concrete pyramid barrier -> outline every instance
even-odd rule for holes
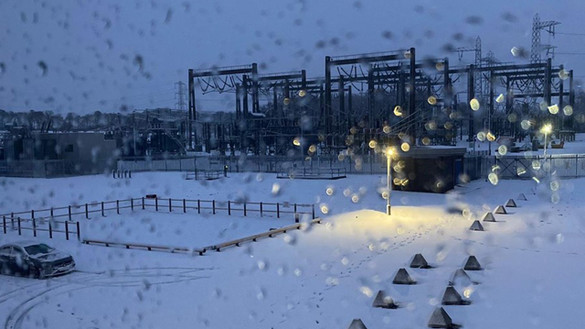
[[[522,193],[520,193],[517,198],[519,200],[523,201],[527,201],[527,200],[526,196]]]
[[[457,269],[454,273],[448,285],[451,286],[457,285],[468,286],[472,284],[477,286],[478,282],[472,281],[468,274],[467,273],[464,269]]]
[[[471,255],[472,256],[469,256],[464,266],[464,270],[473,271],[483,270],[483,269],[475,256]]]
[[[364,324],[361,319],[353,319],[353,320],[348,328],[349,329],[367,329],[367,328]]]
[[[431,267],[423,256],[422,254],[418,253],[413,257],[413,259],[410,264],[410,267],[413,268],[419,268],[426,269],[431,268]]]
[[[394,309],[398,308],[398,304],[396,304],[392,298],[386,295],[385,291],[381,290],[379,290],[373,302],[372,306],[376,308],[379,308]]]
[[[416,280],[413,279],[406,270],[405,268],[400,268],[394,278],[393,281],[394,284],[402,284],[411,285],[416,284]]]
[[[482,220],[482,221],[487,222],[496,222],[495,218],[491,212],[486,212],[483,217]]]
[[[517,206],[514,200],[513,199],[509,199],[505,205],[505,207],[517,207]]]
[[[433,328],[458,328],[461,326],[453,323],[451,318],[447,313],[442,307],[437,307],[434,311],[431,316],[428,323],[428,327]]]
[[[469,305],[471,302],[468,300],[463,299],[461,296],[453,286],[448,286],[446,288],[442,298],[442,304],[445,305]]]
[[[477,220],[475,220],[472,224],[469,229],[475,231],[484,231],[484,229],[481,223]]]
[[[503,208],[505,207],[501,205],[497,207],[495,211],[496,214],[507,214],[507,212],[505,208]]]

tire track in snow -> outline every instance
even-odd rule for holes
[[[6,319],[4,325],[4,329],[20,329],[28,314],[37,306],[52,297],[58,296],[75,291],[99,287],[137,287],[144,286],[173,284],[209,278],[211,276],[197,275],[193,274],[202,271],[213,270],[213,268],[160,267],[162,268],[144,268],[113,270],[108,273],[104,272],[99,274],[77,275],[70,281],[71,277],[63,277],[54,279],[58,284],[38,292],[31,292],[35,295],[28,297],[11,310]],[[153,282],[146,281],[147,278],[154,279]],[[33,284],[26,287],[38,286],[38,284]],[[172,271],[168,273],[161,273],[161,271]],[[163,277],[165,280],[155,280]]]

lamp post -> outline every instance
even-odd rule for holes
[[[390,203],[391,189],[391,178],[392,180],[391,163],[392,159],[393,151],[391,148],[387,148],[386,152],[387,162],[387,192],[386,213],[387,215],[391,215],[391,207]]]
[[[546,159],[547,147],[547,136],[552,132],[552,128],[551,124],[546,124],[541,128],[541,132],[544,133],[544,149],[543,154],[545,159]]]
[[[546,165],[547,146],[548,142],[547,141],[547,137],[552,131],[552,125],[550,124],[546,124],[541,128],[541,132],[544,133],[544,146],[543,150],[544,160],[543,167],[545,163]],[[549,175],[550,173],[550,164],[548,169]],[[548,168],[544,168],[545,172],[547,169]]]

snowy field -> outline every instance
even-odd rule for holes
[[[485,270],[468,272],[474,282],[456,282],[456,289],[472,301],[471,305],[444,307],[454,322],[468,328],[582,328],[583,322],[578,313],[585,290],[582,284],[585,229],[583,179],[563,180],[537,184],[533,181],[501,181],[495,186],[482,180],[472,182],[445,195],[394,191],[392,195],[392,217],[384,215],[385,202],[379,195],[386,178],[382,176],[354,176],[334,181],[279,180],[268,174],[243,174],[205,183],[185,181],[179,173],[139,173],[129,180],[113,180],[108,175],[43,180],[2,178],[0,212],[6,212],[97,201],[121,199],[155,193],[163,197],[310,203],[317,205],[324,224],[219,252],[196,256],[82,245],[74,241],[40,239],[72,254],[76,260],[78,272],[44,281],[6,276],[0,277],[0,325],[4,328],[347,328],[353,318],[361,318],[368,328],[425,328],[432,312],[441,302],[442,295],[453,273],[462,266],[469,255],[475,255]],[[216,222],[212,216],[138,212],[101,218],[93,224],[106,237],[164,241],[173,245],[191,240],[194,247],[210,241],[221,242],[233,237],[292,223],[292,219],[226,217]],[[508,208],[510,215],[495,215],[497,223],[483,223],[486,232],[468,231],[472,221],[523,192],[529,201],[516,200],[518,208]],[[385,290],[401,307],[395,310],[371,308],[377,290]],[[391,284],[395,274],[400,267],[405,267],[418,284],[406,286]],[[434,269],[412,269],[407,267],[415,253],[422,253]],[[168,227],[165,221],[192,221],[188,229],[181,230],[182,225]],[[17,240],[18,236],[13,233],[0,236],[0,242]]]

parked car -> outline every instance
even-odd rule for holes
[[[0,246],[0,274],[33,277],[41,279],[66,274],[72,272],[75,267],[75,263],[71,255],[59,251],[43,243],[32,241],[21,241]]]

